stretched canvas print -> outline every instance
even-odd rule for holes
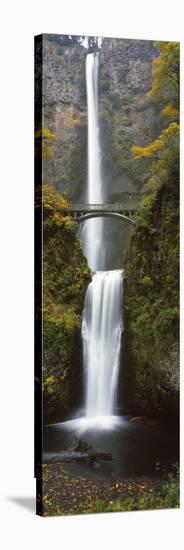
[[[179,508],[179,304],[178,295],[179,247],[179,42],[170,42],[46,34],[35,37],[35,356],[35,475],[37,479],[37,513],[44,516],[117,511]]]

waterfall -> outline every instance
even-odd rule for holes
[[[98,115],[98,54],[88,54],[86,58],[86,81],[87,97],[88,119],[88,171],[87,194],[87,198],[86,202],[89,204],[100,204],[104,202],[105,196],[101,173],[101,153],[99,136]],[[83,224],[81,232],[81,239],[83,242],[83,247],[84,253],[88,259],[88,263],[93,272],[97,269],[104,270],[105,261],[105,254],[102,247],[103,237],[103,218],[96,219],[92,219]]]
[[[85,383],[85,417],[88,424],[96,422],[98,426],[103,425],[106,420],[113,418],[116,408],[118,374],[120,359],[121,335],[123,326],[122,321],[122,270],[105,271],[105,256],[103,227],[103,218],[85,221],[82,231],[83,248],[90,267],[93,273],[92,280],[87,289],[83,314],[82,330]],[[103,203],[106,198],[105,188],[101,173],[101,154],[98,121],[98,54],[91,53],[86,56],[86,80],[88,115],[88,171],[87,202],[91,204]]]
[[[120,354],[122,323],[122,272],[118,270],[114,271],[108,271],[96,272],[93,276],[92,282],[89,284],[86,295],[82,327],[82,331],[84,351],[84,359],[86,386],[86,416],[90,418],[95,417],[112,416],[116,407],[116,394]]]

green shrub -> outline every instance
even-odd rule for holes
[[[158,489],[147,491],[139,491],[137,494],[123,498],[116,499],[112,501],[108,502],[104,502],[98,498],[93,504],[91,510],[92,513],[108,512],[148,510],[154,510],[172,508],[179,508],[180,504],[179,493],[179,471],[180,470],[176,469],[176,474],[174,475],[170,473],[168,476],[168,480]]]

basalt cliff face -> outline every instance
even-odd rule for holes
[[[103,173],[106,184],[108,200],[119,200],[122,192],[142,189],[148,175],[148,167],[146,161],[141,169],[138,162],[135,170],[131,155],[130,149],[137,139],[142,146],[157,134],[161,123],[158,106],[153,103],[148,94],[151,80],[151,63],[157,52],[153,42],[135,40],[103,39],[99,55],[99,115],[101,132]],[[77,43],[67,47],[60,44],[59,35],[44,35],[43,44],[43,127],[52,131],[54,137],[45,140],[44,181],[55,186],[58,191],[70,199],[79,201],[85,199],[87,171],[87,117],[85,71],[85,62],[87,51],[81,44]]]

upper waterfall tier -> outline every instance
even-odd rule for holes
[[[87,202],[90,204],[98,203],[99,204],[104,202],[105,196],[101,172],[101,155],[100,140],[98,120],[98,66],[99,62],[98,58],[98,54],[93,53],[86,56],[86,81],[87,97],[88,119],[88,171],[87,194]],[[88,260],[88,264],[93,271],[100,269],[105,269],[105,255],[103,249],[103,219],[98,219],[90,220],[84,224],[81,230],[81,239],[83,243],[84,252]]]
[[[98,120],[98,69],[99,63],[98,54],[88,54],[86,58],[86,79],[87,97],[88,119],[88,176],[87,197],[88,203],[103,203],[104,199],[104,193],[101,174],[101,157],[100,142]]]

